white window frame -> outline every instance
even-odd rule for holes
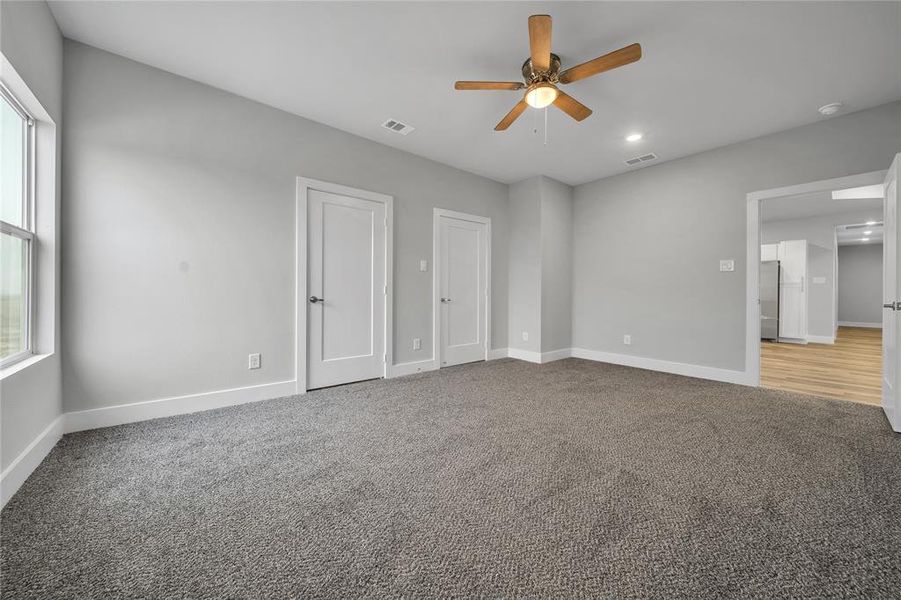
[[[35,235],[34,201],[35,179],[35,120],[25,109],[20,101],[12,94],[4,83],[0,80],[0,95],[24,120],[23,153],[23,176],[22,227],[0,220],[0,232],[24,240],[26,247],[24,259],[25,290],[24,349],[17,353],[0,360],[0,369],[4,368],[31,356],[33,352],[34,295]]]

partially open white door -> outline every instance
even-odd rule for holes
[[[308,339],[307,354],[307,388],[312,389],[384,376],[386,353],[385,339],[386,267],[386,205],[380,202],[318,190],[310,189],[308,195],[308,297],[302,300],[307,304]]]
[[[899,371],[899,354],[897,345],[901,323],[898,312],[901,308],[901,290],[899,286],[898,268],[901,264],[898,256],[899,242],[898,212],[899,196],[898,181],[901,176],[901,154],[897,154],[885,179],[883,270],[884,307],[883,312],[883,339],[882,404],[886,415],[894,431],[901,432],[901,392],[897,379]]]
[[[435,216],[436,222],[435,227],[437,255],[435,259],[436,271],[437,313],[439,361],[442,367],[487,359],[488,329],[489,242],[489,219],[436,209]]]

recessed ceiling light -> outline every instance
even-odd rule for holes
[[[860,241],[864,242],[869,241],[870,238],[866,237],[860,239],[862,240]]]
[[[875,225],[877,223],[874,221],[867,221],[865,224],[869,226]]]
[[[872,231],[870,230],[866,231],[863,232],[864,235],[868,235],[872,234]]]
[[[640,140],[644,137],[642,133],[639,133],[635,132],[637,133],[632,133],[626,136],[626,141],[631,142],[635,142]]]
[[[820,107],[818,110],[822,115],[828,116],[832,115],[838,112],[843,106],[842,102],[833,102]]]

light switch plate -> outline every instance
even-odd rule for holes
[[[248,369],[259,369],[261,366],[261,355],[258,353],[253,353],[248,356]]]
[[[428,269],[428,261],[426,260],[422,260],[420,261],[419,270],[422,272],[426,272]]]
[[[413,338],[412,344],[413,350],[420,350],[421,348],[421,338]]]
[[[632,342],[631,335],[627,334],[623,336],[623,344],[626,345],[631,345]]]
[[[522,340],[524,341],[528,341],[529,337],[529,335],[527,331],[523,331],[522,334]]]
[[[724,259],[719,261],[719,270],[722,272],[732,272],[735,270],[734,265],[734,259]]]
[[[812,282],[815,284],[819,284],[821,285],[826,283],[826,277],[818,276],[816,276],[812,278]]]

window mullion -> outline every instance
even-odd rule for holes
[[[4,221],[0,221],[0,232],[22,239],[30,241],[34,239],[34,233],[31,231]]]

